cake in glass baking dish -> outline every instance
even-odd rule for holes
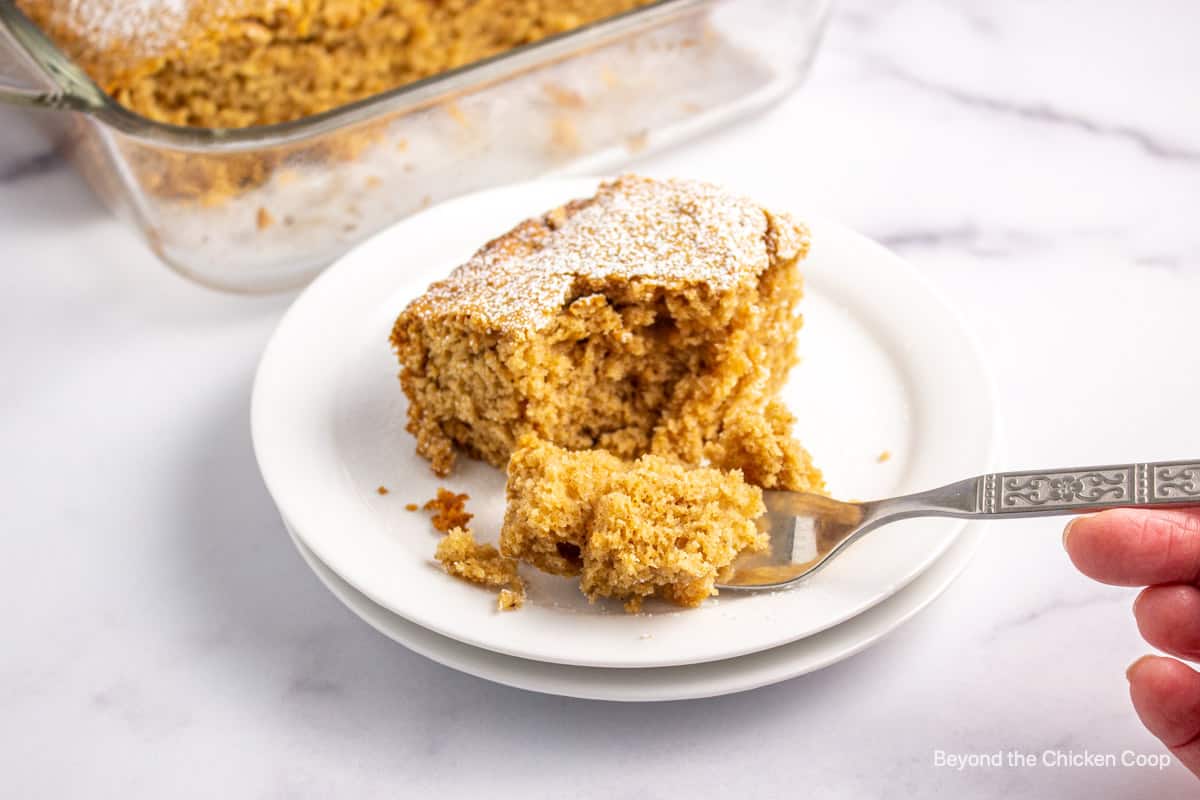
[[[233,128],[284,122],[319,113],[647,4],[652,0],[16,0],[16,5],[40,27],[112,97],[127,108],[157,121],[186,126]]]
[[[408,429],[437,475],[450,474],[459,451],[504,468],[521,437],[529,434],[568,450],[600,449],[626,461],[650,453],[685,464],[740,470],[753,483],[764,488],[820,490],[823,484],[806,451],[791,437],[792,417],[776,398],[795,360],[795,342],[802,320],[795,307],[803,292],[798,264],[808,251],[808,230],[788,217],[709,184],[680,180],[655,180],[629,175],[601,185],[594,197],[573,201],[521,224],[481,248],[473,257],[412,302],[397,318],[390,338],[401,363],[400,383],[409,400]]]

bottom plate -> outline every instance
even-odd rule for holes
[[[620,669],[571,666],[527,660],[473,647],[435,633],[402,618],[368,599],[321,562],[298,538],[285,519],[290,534],[305,561],[332,593],[373,628],[413,651],[443,665],[494,682],[521,689],[576,698],[628,702],[668,701],[719,696],[766,686],[824,668],[865,649],[924,609],[954,581],[975,554],[982,536],[978,525],[970,526],[929,569],[890,598],[834,628],[788,644],[736,658],[682,666]]]

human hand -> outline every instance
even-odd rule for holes
[[[1188,661],[1200,661],[1200,511],[1121,509],[1075,518],[1064,531],[1064,544],[1072,561],[1084,574],[1104,583],[1122,586],[1147,586],[1134,601],[1134,613],[1140,633],[1151,646]],[[1146,728],[1164,743],[1177,758],[1195,774],[1200,777],[1200,673],[1174,658],[1147,655],[1133,663],[1127,670],[1133,706]]]

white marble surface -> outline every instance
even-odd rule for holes
[[[0,479],[3,489],[4,633],[0,656],[0,759],[5,797],[298,797],[497,796],[508,786],[531,798],[803,797],[1195,797],[1198,785],[1178,764],[1167,769],[938,769],[933,752],[1160,751],[1128,706],[1123,668],[1142,651],[1129,609],[1131,592],[1092,584],[1069,567],[1053,520],[993,526],[982,552],[959,582],[926,613],[866,653],[817,674],[739,696],[643,707],[566,700],[507,689],[449,671],[395,646],[352,617],[317,583],[291,548],[256,473],[247,431],[249,385],[258,354],[289,297],[232,298],[191,286],[160,267],[131,233],[110,219],[19,113],[0,115]],[[711,176],[764,196],[799,191],[812,207],[847,221],[901,251],[944,288],[975,326],[998,380],[1008,464],[1036,466],[1197,456],[1200,442],[1190,407],[1200,393],[1194,308],[1200,297],[1200,106],[1196,101],[1200,8],[1190,1],[1021,3],[858,0],[841,4],[812,79],[800,94],[764,117],[638,166],[646,171]]]

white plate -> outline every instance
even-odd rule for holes
[[[397,365],[386,338],[402,306],[470,255],[474,248],[519,220],[595,189],[594,179],[569,179],[530,183],[459,198],[399,224],[363,244],[327,270],[290,308],[265,351],[255,383],[251,420],[255,450],[268,490],[301,539],[324,563],[373,601],[419,625],[468,644],[523,658],[596,667],[659,667],[723,659],[779,646],[843,622],[893,594],[922,572],[952,543],[963,524],[948,520],[919,520],[889,526],[864,540],[813,579],[790,591],[722,596],[688,612],[648,604],[648,613],[626,616],[616,604],[587,604],[572,581],[532,573],[529,604],[519,613],[498,614],[487,594],[445,575],[430,559],[437,541],[425,514],[405,511],[404,505],[432,497],[439,484],[470,493],[477,535],[495,539],[503,512],[503,473],[465,458],[452,478],[440,481],[414,453],[414,440],[404,430],[406,404],[396,380]],[[994,413],[990,384],[970,337],[947,305],[913,268],[883,248],[835,223],[805,216],[813,232],[800,350],[804,360],[785,391],[785,399],[799,417],[798,434],[810,447],[837,497],[867,497],[924,489],[987,470],[992,446]],[[875,461],[883,449],[895,454],[886,464]]]
[[[802,640],[738,658],[684,666],[619,670],[552,664],[511,657],[466,645],[422,628],[370,601],[327,567],[293,534],[293,539],[305,561],[331,592],[359,617],[381,633],[413,651],[440,664],[483,679],[526,690],[585,699],[632,702],[684,700],[730,694],[773,684],[827,667],[861,651],[907,621],[936,599],[966,567],[983,538],[977,526],[972,526],[929,569],[899,592],[871,609],[838,626]]]

